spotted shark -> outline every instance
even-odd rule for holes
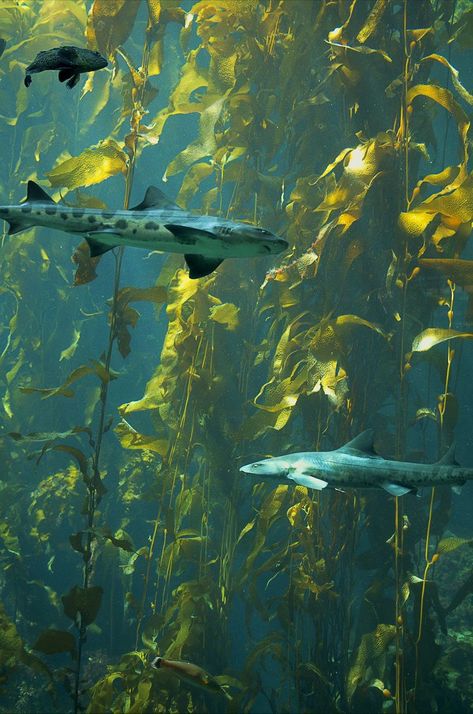
[[[56,203],[38,184],[30,180],[27,185],[27,198],[18,205],[0,206],[0,217],[9,223],[9,236],[36,226],[41,226],[70,233],[83,235],[89,246],[91,257],[97,257],[118,246],[130,246],[159,251],[184,254],[191,278],[200,278],[213,272],[225,258],[241,258],[280,253],[289,247],[287,241],[262,228],[253,225],[205,215],[194,215],[183,210],[156,187],[149,186],[142,202],[129,210],[103,210],[69,207],[61,203]]]
[[[381,488],[395,496],[401,496],[410,492],[416,493],[420,487],[448,485],[458,492],[466,480],[473,479],[473,468],[461,468],[454,458],[454,445],[449,449],[440,461],[432,464],[425,464],[385,459],[374,451],[373,430],[367,430],[362,433],[336,450],[324,452],[300,452],[266,459],[241,467],[240,471],[262,480],[281,482],[291,482],[312,489],[321,490],[327,487],[339,490],[358,488]]]

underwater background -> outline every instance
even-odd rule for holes
[[[183,258],[126,247],[93,259],[79,237],[39,227],[11,237],[2,223],[0,298],[0,713],[61,712],[337,713],[473,712],[473,485],[467,482],[460,498],[445,487],[425,489],[420,497],[393,498],[380,489],[313,492],[301,486],[259,483],[239,473],[240,466],[269,455],[334,449],[368,427],[374,427],[376,449],[385,457],[429,463],[437,460],[455,440],[457,461],[471,469],[473,430],[473,178],[470,172],[473,46],[473,1],[459,0],[0,0],[0,37],[7,41],[0,63],[0,205],[18,204],[30,178],[66,205],[118,209],[139,203],[151,183],[185,208],[263,226],[289,240],[285,255],[226,261],[207,278],[190,280]],[[61,45],[87,46],[108,57],[109,68],[83,76],[71,91],[51,71],[36,75],[30,88],[24,86],[25,69],[39,51]],[[223,692],[206,692],[149,664],[155,654],[197,664],[213,675]]]

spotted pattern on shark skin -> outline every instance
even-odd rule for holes
[[[45,190],[33,181],[28,180],[26,198],[15,205],[0,206],[0,216],[10,224],[8,234],[12,235],[36,226],[41,226],[54,230],[64,231],[73,235],[81,234],[90,240],[92,255],[101,255],[116,246],[125,245],[163,252],[184,254],[191,278],[205,277],[215,270],[224,258],[244,258],[260,256],[266,252],[276,254],[286,249],[288,245],[286,241],[268,232],[264,236],[259,236],[255,227],[214,216],[190,214],[167,199],[156,189],[148,188],[145,201],[134,209],[98,210],[86,207],[68,207],[60,201],[55,202]]]

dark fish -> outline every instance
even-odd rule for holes
[[[180,678],[206,691],[222,694],[231,700],[231,698],[224,688],[217,682],[215,678],[199,666],[192,663],[181,661],[169,660],[158,656],[153,659],[151,666],[156,669],[167,669]]]
[[[88,49],[71,46],[62,46],[37,53],[35,60],[26,68],[26,75],[24,81],[26,87],[30,86],[32,80],[30,75],[36,73],[48,70],[59,70],[58,78],[61,83],[67,80],[67,86],[72,89],[76,85],[79,80],[80,74],[101,69],[107,66],[108,62],[99,52],[93,51]]]
[[[6,42],[4,39],[0,39],[0,57],[2,56],[6,46]]]

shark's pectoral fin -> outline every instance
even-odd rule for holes
[[[101,230],[94,233],[90,233],[85,236],[85,239],[89,245],[90,257],[92,258],[100,256],[116,247],[118,244],[108,242],[110,240],[110,236],[117,235],[114,231]],[[101,234],[107,237],[108,241],[100,240]]]
[[[293,481],[299,485],[315,490],[322,490],[328,486],[328,482],[308,474],[300,473],[296,473],[294,474],[289,474],[288,478]]]
[[[381,487],[391,495],[396,496],[401,496],[406,494],[410,492],[416,492],[416,489],[400,485],[400,484],[385,481],[380,484]]]
[[[214,271],[221,263],[224,259],[216,258],[208,258],[202,255],[194,254],[185,254],[185,259],[189,269],[189,277],[193,279],[200,278],[208,275]]]

